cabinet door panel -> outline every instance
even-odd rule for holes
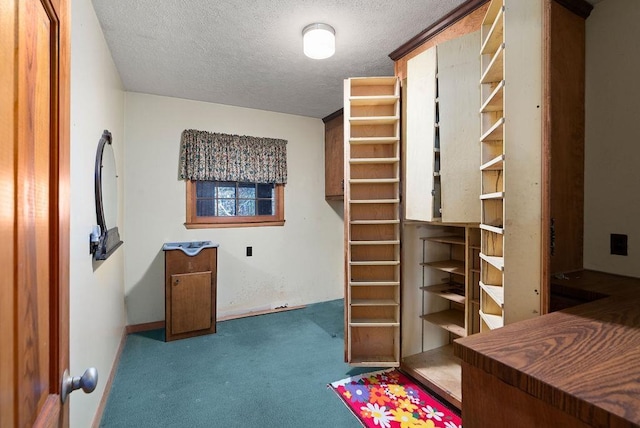
[[[436,86],[437,59],[436,48],[433,47],[408,61],[407,66],[406,125],[406,136],[404,140],[405,178],[405,218],[409,220],[432,221],[440,216],[434,214],[434,199],[431,194],[434,189],[434,154],[435,148]]]
[[[183,274],[175,274],[171,276],[171,291],[172,295],[171,320],[171,334],[177,334],[201,330],[209,329],[212,323],[211,296],[212,290],[211,281],[212,271]]]
[[[479,110],[480,106],[480,89],[477,76],[480,69],[480,59],[477,53],[480,48],[480,33],[476,31],[438,45],[439,125],[441,142],[441,180],[442,222],[480,223],[480,204],[478,200],[480,189],[480,172],[478,168],[480,157],[480,146],[478,139],[480,132]]]

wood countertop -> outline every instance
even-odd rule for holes
[[[454,342],[454,352],[462,360],[539,399],[591,425],[606,427],[640,426],[640,279],[584,270],[570,274],[564,279],[554,279],[551,287],[561,287],[564,292],[592,301],[578,306],[509,325],[496,330],[459,339]]]

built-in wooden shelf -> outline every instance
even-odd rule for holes
[[[351,306],[398,306],[399,303],[391,299],[351,299]]]
[[[356,164],[393,164],[398,163],[400,159],[397,157],[392,157],[390,158],[353,158],[348,161],[353,165]]]
[[[458,275],[465,276],[465,269],[464,262],[459,260],[442,260],[444,261],[425,262],[420,264],[423,266],[427,266],[449,273]]]
[[[351,281],[350,283],[349,281],[349,286],[354,287],[382,287],[395,286],[399,286],[400,283],[397,281]]]
[[[352,318],[352,319],[349,325],[352,327],[395,327],[399,326],[399,322],[391,318],[382,319],[374,318]]]
[[[460,408],[462,399],[461,388],[461,360],[453,354],[453,344],[448,345],[405,357],[402,361],[401,368],[408,374],[419,381],[458,408]]]
[[[396,198],[392,199],[371,199],[355,200],[353,199],[349,200],[350,205],[351,204],[397,204],[399,203],[399,199]]]
[[[480,195],[480,199],[482,200],[499,199],[503,199],[505,194],[505,192],[494,192],[492,193],[484,194]]]
[[[494,233],[502,235],[504,233],[504,229],[502,227],[498,227],[485,224],[480,224],[480,229],[483,230]]]
[[[465,238],[462,236],[435,236],[431,237],[422,237],[419,239],[446,244],[465,245]]]
[[[364,116],[360,117],[350,117],[349,121],[352,126],[358,126],[381,125],[392,125],[398,123],[399,117],[397,116]]]
[[[400,220],[399,219],[395,219],[389,220],[383,219],[381,220],[351,220],[350,223],[352,225],[378,225],[395,224],[399,224]]]
[[[504,27],[504,7],[501,7],[497,15],[494,19],[493,23],[484,40],[481,49],[481,54],[491,54],[497,51],[503,41]]]
[[[425,291],[434,294],[446,299],[458,303],[465,304],[464,285],[458,284],[442,283],[444,284],[437,284],[420,287]]]
[[[501,117],[480,137],[480,142],[499,141],[504,139],[504,128],[505,118]]]
[[[349,139],[349,143],[353,145],[361,145],[382,144],[393,144],[398,142],[400,138],[393,136],[387,137],[353,137]]]
[[[504,107],[503,101],[504,99],[504,93],[505,81],[501,80],[496,87],[488,97],[481,107],[480,113],[486,113],[490,112],[503,111]]]
[[[503,327],[504,323],[502,316],[498,315],[490,314],[486,314],[480,310],[479,313],[481,318],[485,323],[490,330],[493,330],[498,328]]]
[[[399,178],[376,178],[374,179],[350,179],[349,182],[351,184],[390,184],[399,183]]]
[[[466,337],[466,331],[464,325],[464,313],[465,312],[453,309],[422,315],[421,317],[423,320],[438,326],[460,337]]]
[[[504,287],[497,285],[489,285],[485,284],[481,281],[479,284],[481,289],[485,291],[500,308],[504,308]]]
[[[500,155],[483,164],[480,168],[481,171],[488,171],[503,170],[505,156],[504,154],[500,154]]]
[[[484,84],[501,81],[504,77],[503,78],[504,55],[504,43],[501,43],[497,49],[488,66],[481,78],[481,83]]]
[[[352,245],[356,246],[360,245],[364,246],[369,245],[373,246],[376,245],[398,245],[400,244],[400,240],[361,240],[359,241],[350,241],[349,244]]]
[[[353,96],[349,98],[349,100],[352,106],[369,106],[388,105],[392,105],[398,101],[399,97],[396,95],[380,95],[378,96]]]
[[[500,271],[504,271],[504,259],[503,257],[493,256],[489,256],[482,253],[480,253],[480,258],[494,267]]]

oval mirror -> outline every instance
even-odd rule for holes
[[[99,142],[96,155],[95,172],[95,192],[96,212],[97,222],[100,229],[100,235],[96,242],[92,242],[91,249],[96,260],[105,260],[123,243],[120,239],[117,223],[118,212],[117,177],[115,157],[113,152],[111,132],[105,130]]]

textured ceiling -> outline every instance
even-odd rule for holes
[[[321,118],[342,107],[343,79],[350,77],[394,75],[393,62],[387,55],[458,6],[466,0],[126,0],[93,0],[94,7],[126,90]],[[313,21],[331,24],[336,29],[336,54],[327,60],[311,60],[302,54],[302,29]],[[592,5],[602,0],[589,0]]]
[[[393,63],[388,54],[465,1],[457,0],[236,0],[92,0],[116,65],[126,90],[321,118],[342,107],[343,78],[361,76],[394,75]],[[336,29],[336,55],[326,60],[311,60],[302,53],[302,29],[313,21],[331,24]]]

